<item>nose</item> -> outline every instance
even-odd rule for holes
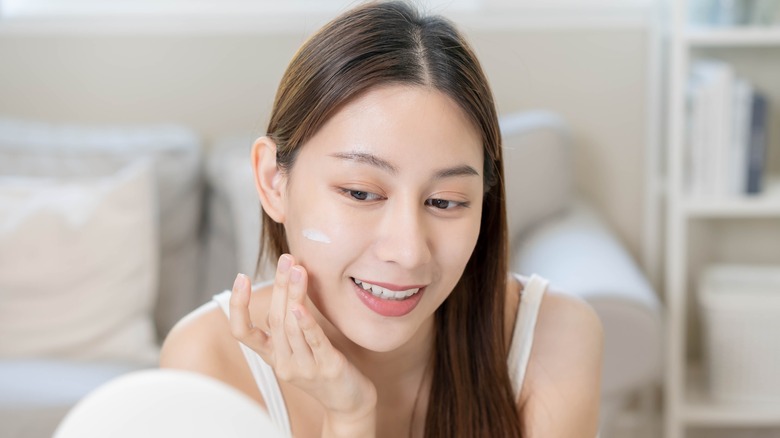
[[[375,245],[375,252],[380,260],[398,264],[401,268],[412,269],[428,263],[432,257],[430,235],[426,221],[424,207],[413,202],[397,202],[392,205],[388,205],[377,229],[378,233]]]

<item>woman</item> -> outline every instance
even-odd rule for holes
[[[176,325],[164,344],[160,366],[186,369],[212,376],[238,388],[263,406],[281,429],[298,437],[332,436],[497,437],[594,437],[597,432],[602,332],[598,318],[584,302],[547,291],[546,281],[535,276],[529,280],[508,275],[505,199],[499,129],[492,96],[476,56],[451,24],[440,17],[422,17],[404,3],[369,3],[344,13],[311,37],[296,54],[281,81],[266,135],[253,144],[251,159],[263,214],[263,253],[278,259],[274,282],[252,288],[248,277],[239,274],[233,287]]]

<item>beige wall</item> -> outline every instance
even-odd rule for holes
[[[536,108],[551,109],[563,115],[571,125],[575,150],[575,178],[579,190],[598,206],[637,258],[641,253],[644,206],[644,163],[646,127],[646,33],[641,31],[613,30],[539,31],[480,33],[473,36],[474,43],[491,81],[501,113]]]
[[[278,81],[291,56],[306,36],[302,34],[198,34],[145,35],[0,33],[0,115],[58,121],[101,123],[179,122],[195,128],[207,141],[237,130],[262,134]],[[576,148],[576,180],[581,191],[598,205],[636,256],[641,253],[644,186],[645,109],[646,31],[638,28],[487,30],[467,30],[492,83],[500,112],[542,108],[559,112],[571,122]]]

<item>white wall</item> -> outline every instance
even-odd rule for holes
[[[291,56],[307,35],[301,32],[235,32],[154,33],[0,31],[0,115],[56,121],[107,123],[178,122],[194,127],[208,141],[236,130],[263,134],[278,81]],[[576,180],[580,190],[600,207],[637,258],[641,252],[643,218],[646,109],[647,30],[639,26],[561,28],[527,27],[519,29],[464,26],[490,78],[500,112],[542,108],[560,112],[571,123],[576,143]]]

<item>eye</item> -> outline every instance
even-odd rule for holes
[[[350,190],[349,193],[352,197],[358,200],[364,200],[368,199],[369,193],[367,192],[362,191]]]
[[[444,210],[451,209],[459,207],[468,207],[468,203],[464,202],[460,202],[452,201],[441,199],[429,199],[425,201],[425,205],[431,206],[435,208]]]
[[[359,190],[355,190],[343,188],[340,188],[341,192],[347,196],[355,200],[360,201],[373,201],[381,199],[379,195],[369,192]]]

